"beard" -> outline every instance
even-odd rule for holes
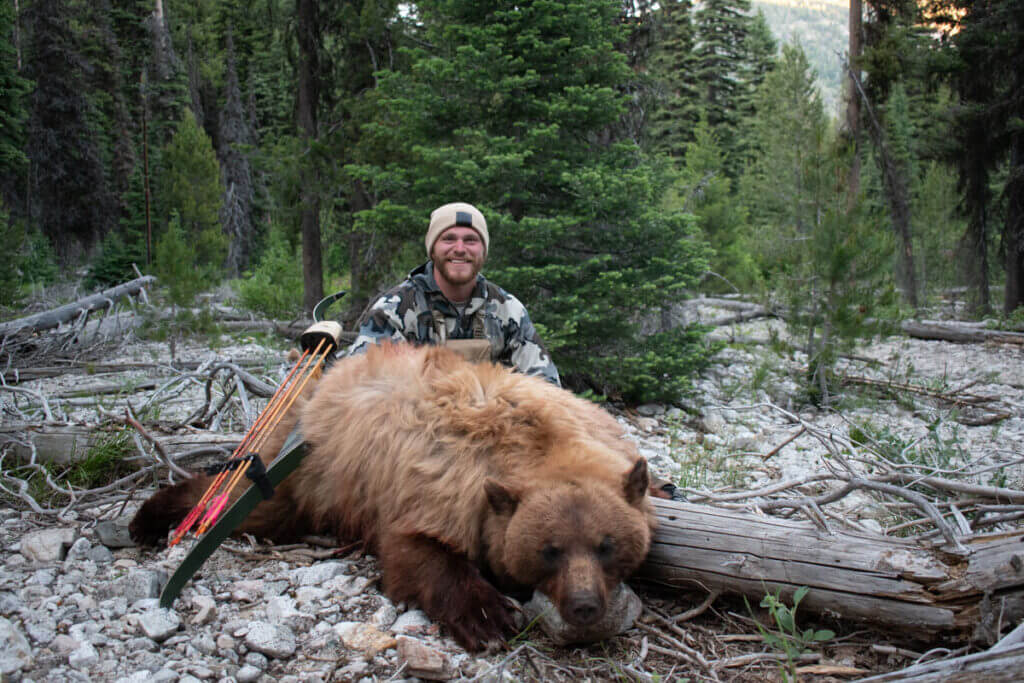
[[[435,270],[448,282],[453,285],[460,286],[474,281],[481,270],[483,263],[483,259],[474,259],[470,256],[463,259],[459,259],[462,263],[452,263],[452,258],[445,258],[439,262],[435,260]]]

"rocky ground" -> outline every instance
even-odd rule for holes
[[[40,515],[4,496],[0,505],[0,678],[13,681],[293,681],[437,679],[514,680],[634,678],[693,676],[678,660],[647,645],[657,619],[647,614],[636,627],[604,644],[575,649],[553,647],[544,635],[532,632],[505,651],[478,657],[468,655],[412,606],[392,604],[380,591],[374,558],[347,549],[340,555],[312,545],[270,547],[249,539],[229,542],[214,554],[171,611],[158,609],[156,598],[166,577],[180,562],[186,548],[155,551],[126,546],[123,523],[148,491],[139,490],[118,500],[72,508],[62,515]],[[800,428],[793,418],[847,436],[852,427],[891,441],[946,470],[979,471],[979,482],[1024,488],[1024,356],[1019,347],[950,344],[892,337],[865,346],[843,362],[844,373],[992,397],[985,410],[1010,416],[987,425],[964,425],[964,409],[940,400],[853,388],[843,389],[838,411],[815,410],[802,403],[797,380],[803,358],[775,343],[785,333],[763,320],[717,331],[735,341],[697,381],[694,394],[680,406],[618,407],[613,411],[655,469],[678,483],[689,498],[700,501],[702,493],[752,488],[821,471],[827,451],[820,441],[803,434],[779,449]],[[764,651],[757,630],[725,607],[691,626],[693,639],[720,654]],[[282,349],[226,336],[213,351],[203,342],[177,342],[174,352],[179,359],[264,359],[267,379],[279,378],[284,366]],[[851,635],[821,651],[820,663],[866,672],[902,668],[910,660],[865,656],[874,637]],[[889,510],[867,495],[854,494],[840,503],[852,526],[878,531],[891,522]],[[188,414],[202,398],[203,382],[188,378],[171,387],[160,401],[160,420],[167,422]],[[52,400],[57,419],[93,425],[121,399],[96,403]],[[133,342],[107,352],[111,360],[167,361],[168,342]],[[66,376],[18,385],[52,397],[89,384],[80,376]],[[21,419],[38,407],[31,396],[1,393],[5,422]],[[645,602],[670,615],[692,607],[692,596],[678,600],[641,589]],[[778,676],[777,662],[766,667],[722,670],[721,679],[757,680]],[[146,371],[134,375],[90,377],[87,382],[139,382]],[[146,394],[129,399],[138,407]]]

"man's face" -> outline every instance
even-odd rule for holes
[[[463,285],[474,280],[482,268],[485,256],[484,244],[479,234],[472,228],[457,226],[446,229],[435,242],[431,252],[435,270],[435,276],[439,275],[453,285]]]

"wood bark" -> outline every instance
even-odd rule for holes
[[[984,681],[988,683],[1015,683],[1020,680],[1024,671],[1024,644],[1019,644],[1007,649],[993,648],[984,652],[956,658],[921,664],[902,670],[862,679],[860,683],[880,683],[890,681],[898,681],[902,683],[961,683]]]
[[[860,102],[854,77],[861,52],[862,8],[862,0],[851,0],[849,5],[848,24],[849,33],[848,56],[850,74],[847,78],[846,91],[846,133],[852,146],[851,166],[848,177],[848,207],[853,207],[860,195],[860,125],[861,121]]]
[[[180,371],[196,370],[208,361],[179,361],[162,364],[154,363],[90,363],[77,361],[73,364],[31,367],[27,368],[14,368],[0,373],[3,383],[14,384],[70,374],[74,375],[83,374],[99,376],[104,374],[119,373],[142,369],[171,368]],[[231,361],[242,368],[260,368],[266,366],[266,361],[260,360],[237,360]]]
[[[1024,306],[1024,133],[1018,130],[1014,135],[1011,147],[1009,177],[1003,194],[1007,201],[1006,216],[1003,231],[1003,245],[1005,256],[1006,281],[1004,295],[1003,315],[1010,316],[1018,308]]]
[[[923,320],[924,321],[904,321],[901,325],[901,330],[910,337],[932,340],[940,340],[961,343],[983,343],[988,342],[1024,345],[1024,333],[989,329],[973,324],[943,322]]]
[[[50,425],[7,423],[0,426],[0,446],[11,441],[16,455],[27,458],[32,451],[22,444],[29,438],[35,444],[37,461],[66,464],[85,457],[91,448],[109,436],[108,432],[89,425]],[[200,448],[223,449],[225,454],[221,459],[229,455],[242,439],[243,434],[205,432],[178,434],[151,434],[167,453],[175,454]]]
[[[968,552],[956,553],[898,538],[823,531],[810,524],[751,513],[671,501],[654,500],[659,523],[649,555],[637,576],[670,586],[740,594],[759,600],[768,592],[779,591],[787,602],[801,585],[811,588],[800,609],[923,636],[936,634],[995,640],[996,622],[1011,623],[1024,617],[1024,531],[962,540]]]
[[[301,215],[302,255],[304,286],[303,306],[306,313],[310,315],[315,306],[323,297],[321,242],[319,219],[320,206],[314,149],[318,134],[317,119],[320,96],[318,77],[319,69],[319,37],[318,4],[315,0],[296,0],[297,36],[299,46],[297,122],[307,151],[300,162],[302,170]]]
[[[152,276],[144,276],[51,310],[0,324],[0,339],[19,332],[35,332],[47,330],[72,321],[83,313],[111,308],[118,299],[128,296],[136,296],[147,286],[155,282],[156,278]]]

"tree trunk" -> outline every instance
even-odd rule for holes
[[[19,332],[37,332],[53,328],[73,320],[83,313],[110,308],[118,299],[128,296],[136,296],[148,285],[156,281],[154,276],[145,276],[105,290],[101,292],[51,310],[0,324],[0,339]]]
[[[301,214],[302,256],[304,283],[303,307],[306,314],[311,315],[314,307],[324,297],[319,213],[318,176],[313,146],[317,138],[317,113],[320,95],[318,79],[319,65],[318,7],[315,0],[296,0],[297,32],[299,46],[297,118],[305,145],[305,153],[300,163],[302,169]]]
[[[881,124],[875,116],[859,78],[851,64],[847,68],[848,77],[855,86],[869,117],[870,123],[868,130],[873,144],[878,154],[878,163],[882,176],[885,193],[894,230],[900,243],[898,257],[897,280],[902,287],[905,300],[916,309],[918,305],[918,296],[911,230],[911,215],[909,191],[909,181],[906,170],[893,157],[889,150]]]
[[[958,343],[982,343],[989,342],[1024,346],[1024,333],[988,329],[980,325],[922,320],[923,321],[903,321],[900,326],[902,331],[910,337],[922,339],[948,341]]]
[[[350,327],[356,324],[360,315],[369,303],[374,292],[372,291],[379,283],[373,281],[374,261],[376,255],[369,253],[369,244],[374,236],[353,226],[349,240],[349,258],[351,281],[351,297],[347,302],[344,324]],[[352,214],[372,208],[372,202],[361,181],[356,180],[353,185],[349,205]],[[380,254],[379,258],[387,260],[390,255]]]
[[[8,423],[0,426],[0,444],[12,443],[13,453],[20,457],[28,458],[31,450],[24,445],[26,435],[34,444],[38,461],[64,465],[87,457],[91,448],[109,438],[109,433],[87,425],[60,425],[14,424]],[[152,434],[156,441],[174,458],[180,453],[202,449],[222,460],[232,453],[245,435],[203,431],[194,433],[172,434]]]
[[[1015,309],[1024,305],[1024,133],[1018,132],[1013,135],[1009,174],[1004,194],[1007,200],[1006,219],[1004,230],[1003,243],[1005,252],[1006,280],[1004,299],[1004,314],[1009,317]]]
[[[861,52],[862,14],[862,0],[851,0],[849,8],[849,39],[848,48],[849,72],[846,85],[846,133],[852,148],[851,162],[848,178],[848,208],[853,206],[860,192],[860,152],[859,148],[860,134],[860,99],[857,94],[857,88],[854,75]]]
[[[805,523],[750,513],[664,500],[654,500],[659,522],[648,558],[637,575],[670,586],[736,593],[759,599],[767,592],[779,592],[788,601],[801,585],[811,588],[800,608],[924,636],[935,633],[996,640],[996,623],[1011,624],[1024,616],[1024,548],[1021,531],[967,540],[967,553],[957,553],[896,538],[823,531]]]

